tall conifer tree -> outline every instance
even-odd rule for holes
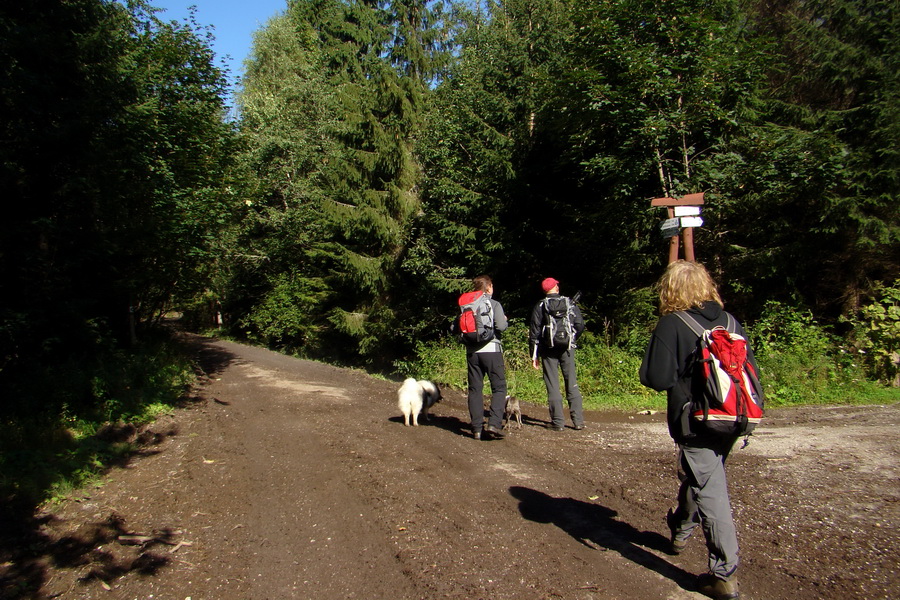
[[[315,210],[317,228],[310,247],[319,262],[295,266],[301,278],[317,277],[322,283],[318,327],[341,334],[326,344],[332,349],[345,350],[348,358],[389,356],[399,323],[404,323],[403,307],[391,302],[401,294],[399,274],[411,239],[410,233],[421,208],[419,189],[421,170],[415,152],[436,49],[435,34],[439,14],[422,0],[379,2],[368,0],[298,0],[290,3],[287,16],[300,36],[311,32],[316,55],[308,54],[302,60],[313,59],[318,84],[330,92],[318,95],[318,101],[294,112],[324,111],[315,135],[326,141],[316,144],[317,163],[305,173],[309,208]],[[293,156],[309,151],[309,144],[296,139],[289,144]],[[314,102],[310,97],[299,102]]]
[[[765,122],[755,129],[757,162],[753,164],[752,181],[743,189],[746,201],[767,221],[767,235],[761,239],[764,252],[757,252],[748,266],[759,281],[758,289],[771,289],[785,300],[800,300],[831,316],[857,308],[878,281],[893,282],[900,274],[900,164],[900,28],[896,27],[900,4],[897,0],[786,0],[759,2],[754,21],[760,34],[770,36],[775,58],[769,70],[769,96],[761,108]]]

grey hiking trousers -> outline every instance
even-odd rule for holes
[[[708,549],[709,572],[721,579],[728,579],[738,567],[738,544],[727,486],[725,461],[737,438],[704,447],[696,447],[685,445],[678,445],[678,462],[681,484],[678,495],[678,506],[673,515],[674,539],[686,541],[698,524],[702,525]]]
[[[563,404],[563,397],[560,389],[559,372],[561,367],[562,370],[567,402],[569,406],[573,426],[578,427],[584,425],[583,406],[583,399],[577,383],[575,355],[573,349],[568,349],[563,352],[549,350],[541,355],[543,379],[548,396],[549,411],[552,425],[556,427],[563,427],[565,423],[565,416]]]

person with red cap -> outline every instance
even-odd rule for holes
[[[532,312],[529,335],[534,369],[543,369],[543,378],[548,397],[548,403],[552,430],[559,431],[565,430],[565,417],[559,380],[559,371],[562,370],[573,429],[580,430],[584,428],[583,399],[577,383],[575,355],[576,341],[584,329],[583,317],[575,301],[559,294],[559,281],[550,277],[543,280],[541,285],[546,297],[536,304]]]

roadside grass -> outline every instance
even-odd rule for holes
[[[900,402],[900,389],[867,380],[863,367],[847,359],[840,351],[817,346],[815,352],[797,343],[779,347],[767,346],[764,353],[757,356],[765,389],[767,408],[810,405],[890,404]],[[666,410],[666,395],[646,388],[640,384],[638,373],[643,356],[618,347],[586,331],[580,340],[576,356],[579,384],[587,410],[609,410],[627,413]],[[465,349],[451,337],[446,336],[436,341],[421,344],[416,347],[414,359],[395,363],[400,375],[432,380],[463,392],[467,388]],[[528,403],[545,404],[546,395],[540,371],[532,367],[527,345],[527,328],[520,322],[512,322],[503,339],[509,393]]]
[[[159,336],[132,351],[106,350],[87,364],[77,360],[64,364],[20,374],[11,390],[13,400],[0,418],[0,500],[8,509],[28,511],[46,501],[58,501],[87,486],[98,485],[104,472],[112,465],[125,461],[138,447],[138,428],[170,412],[179,405],[187,388],[196,378],[189,356],[175,343]]]
[[[162,331],[132,351],[112,350],[107,345],[86,360],[84,356],[58,365],[17,373],[13,384],[2,390],[7,401],[0,416],[0,506],[29,510],[44,502],[62,499],[88,486],[99,485],[107,468],[127,460],[139,448],[138,429],[181,405],[186,390],[196,379],[190,355]],[[754,342],[766,392],[767,408],[786,406],[887,404],[900,402],[900,389],[867,379],[864,361],[840,342],[802,321],[799,335],[764,336],[768,332],[785,328],[785,317],[761,328]],[[587,410],[623,412],[666,411],[666,396],[641,386],[638,377],[643,340],[629,339],[627,350],[587,331],[580,340],[577,358],[579,384]],[[395,363],[396,375],[428,379],[464,392],[467,386],[465,350],[449,335],[433,341],[417,345],[412,359]],[[503,339],[509,393],[528,403],[541,406],[547,402],[541,372],[531,366],[525,323],[513,320]]]
[[[626,412],[637,412],[645,410],[665,410],[666,397],[641,386],[637,376],[640,358],[629,355],[625,351],[602,343],[587,332],[581,339],[577,357],[578,380],[586,410],[612,410]],[[436,341],[418,344],[413,361],[395,363],[400,375],[432,380],[450,388],[464,391],[467,387],[466,357],[464,348],[451,337],[447,336]],[[547,401],[541,370],[533,368],[527,342],[527,330],[524,324],[513,320],[503,338],[508,393],[530,404],[542,404]]]

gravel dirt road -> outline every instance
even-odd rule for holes
[[[429,423],[405,428],[395,402],[398,383],[233,343],[191,336],[206,376],[186,408],[163,418],[140,434],[148,445],[125,465],[112,469],[105,484],[38,516],[23,531],[5,532],[0,557],[0,598],[229,600],[340,599],[698,599],[693,578],[705,570],[705,546],[698,535],[680,556],[666,555],[664,515],[675,495],[674,451],[661,416],[589,413],[586,430],[550,431],[546,406],[523,405],[526,425],[503,440],[477,441],[470,436],[464,394],[448,390]],[[900,460],[900,406],[886,406],[772,410],[750,445],[729,459],[729,480],[741,548],[740,580],[743,599],[896,599],[900,591]]]

